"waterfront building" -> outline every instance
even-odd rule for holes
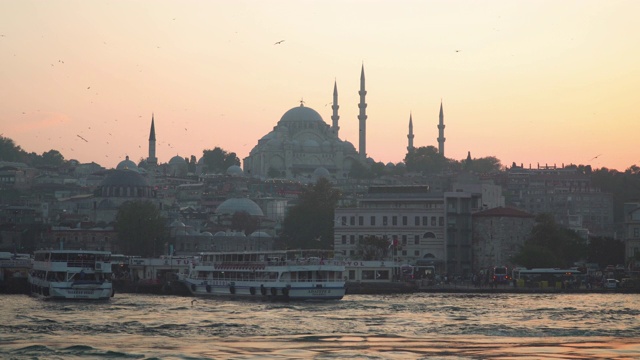
[[[473,221],[473,268],[476,270],[488,269],[496,266],[506,266],[510,268],[514,265],[511,258],[518,253],[524,244],[525,240],[531,236],[531,232],[535,223],[535,216],[531,214],[515,208],[499,207],[494,208],[477,212],[472,215]]]

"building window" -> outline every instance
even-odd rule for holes
[[[351,245],[355,244],[355,235],[350,235],[350,244],[353,244]]]
[[[341,238],[341,243],[343,244],[347,244],[347,239],[346,235],[342,235]]]
[[[341,219],[341,225],[346,226],[347,224],[347,220],[346,216],[342,216]]]
[[[349,280],[355,280],[356,278],[356,274],[355,270],[349,270]]]
[[[350,219],[350,225],[353,226],[355,225],[355,216],[351,216]]]
[[[376,218],[375,216],[371,216],[370,220],[370,224],[373,226],[377,225],[376,224]]]
[[[398,224],[398,217],[396,216],[392,216],[392,224],[393,226],[397,226]]]
[[[636,238],[640,237],[640,228],[636,227],[635,226],[633,233],[633,237]]]
[[[419,245],[420,243],[420,237],[419,235],[415,235],[414,238],[414,243],[415,245]]]
[[[358,219],[358,224],[359,226],[363,226],[364,224],[364,218],[363,216],[359,216]]]
[[[408,224],[408,218],[407,216],[403,216],[402,219],[402,224],[403,226],[407,226]]]
[[[388,218],[387,216],[383,216],[383,226],[387,226],[388,224]]]
[[[419,256],[420,255],[420,251],[419,250],[415,250],[414,252],[414,256]]]
[[[416,216],[414,221],[414,225],[417,226],[421,225],[420,224],[420,217],[418,216]]]
[[[436,226],[436,218],[437,217],[433,216],[431,218],[431,226]]]
[[[428,226],[428,218],[427,216],[423,216],[422,218],[422,222],[423,226]]]
[[[440,216],[442,217],[439,217],[439,226],[444,226],[444,217]]]
[[[407,255],[407,251],[405,250],[402,251],[402,256],[406,256]]]
[[[402,235],[402,245],[407,245],[407,235]]]

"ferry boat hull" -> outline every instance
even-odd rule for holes
[[[190,266],[189,273],[179,278],[193,296],[233,298],[273,301],[308,301],[339,300],[344,297],[346,290],[343,276],[344,266],[319,257],[309,258],[300,257],[297,252],[277,252],[204,253]]]
[[[32,269],[29,274],[28,279],[30,294],[35,297],[46,299],[73,300],[106,300],[115,295],[111,278],[110,252],[74,250],[42,250],[35,253]]]
[[[345,294],[345,289],[344,284],[325,285],[315,286],[310,285],[304,286],[296,286],[291,284],[275,283],[234,283],[230,282],[222,284],[204,281],[197,282],[184,279],[183,281],[192,295],[197,296],[213,296],[231,298],[243,298],[257,300],[274,300],[297,301],[330,300],[339,300],[343,298]]]

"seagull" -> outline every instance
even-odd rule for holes
[[[286,40],[282,40],[275,42],[274,45],[277,45],[282,43]]]
[[[592,160],[596,159],[603,154],[600,154],[596,156],[591,159]]]

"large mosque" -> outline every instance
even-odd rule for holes
[[[243,161],[244,174],[251,177],[264,178],[312,179],[322,176],[335,179],[348,178],[354,163],[359,162],[364,165],[368,161],[366,150],[366,95],[364,65],[361,70],[359,95],[360,99],[358,106],[359,138],[358,151],[350,141],[341,140],[339,136],[339,113],[337,83],[334,82],[331,125],[325,123],[320,114],[312,108],[304,106],[304,102],[284,113],[274,128],[260,139]],[[144,165],[150,168],[157,167],[155,125],[152,117],[149,140],[149,153]],[[171,175],[185,175],[187,164],[184,158],[177,155],[170,160],[166,171]],[[437,140],[439,153],[444,156],[444,116],[441,102],[440,108]],[[410,115],[407,151],[414,151],[413,138],[413,123]],[[137,169],[136,165],[127,158],[118,165],[118,169]]]
[[[265,178],[277,177],[288,178],[311,178],[319,176],[326,176],[338,179],[347,178],[352,167],[355,162],[366,160],[366,97],[364,68],[362,68],[360,81],[359,126],[359,152],[351,142],[341,140],[339,136],[338,94],[336,82],[334,83],[332,112],[332,126],[325,123],[319,113],[313,109],[305,106],[303,102],[298,106],[287,111],[281,118],[272,131],[262,137],[244,160],[244,172],[249,176]]]

